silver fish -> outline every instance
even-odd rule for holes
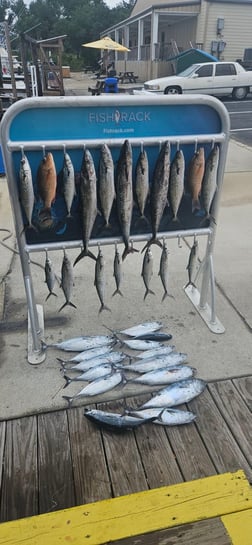
[[[160,264],[159,273],[158,273],[161,279],[163,287],[164,287],[164,294],[162,298],[162,303],[164,300],[167,296],[171,296],[168,292],[168,272],[169,274],[168,267],[168,258],[169,252],[166,243],[164,242],[160,260]]]
[[[105,142],[101,147],[99,166],[99,183],[98,190],[100,201],[102,213],[105,220],[105,227],[110,227],[109,221],[112,207],[115,197],[114,174],[114,166],[112,156],[109,148]]]
[[[113,293],[112,296],[119,294],[122,296],[123,296],[122,291],[121,293],[120,287],[122,279],[122,264],[120,254],[116,247],[114,259],[114,272],[113,274],[115,279],[116,285],[116,289]]]
[[[177,366],[185,362],[188,357],[184,354],[176,353],[172,354],[170,359],[169,355],[155,359],[148,359],[135,362],[128,365],[123,365],[122,368],[128,371],[132,371],[138,373],[145,373],[171,367]]]
[[[135,339],[131,340],[126,340],[122,341],[124,345],[125,345],[129,348],[135,350],[147,350],[153,348],[157,348],[163,346],[157,341],[147,341],[139,339]]]
[[[156,294],[150,289],[150,282],[153,275],[153,256],[151,251],[149,247],[147,247],[144,257],[143,262],[142,271],[141,275],[142,275],[146,290],[144,296],[144,301],[149,293],[154,295]]]
[[[177,366],[165,368],[156,369],[142,374],[138,377],[130,380],[131,383],[139,383],[146,384],[152,386],[165,384],[169,384],[190,378],[193,376],[194,371],[191,367],[184,365],[177,365]]]
[[[64,252],[64,256],[62,264],[61,273],[61,286],[65,296],[66,302],[60,307],[59,312],[66,306],[71,306],[75,308],[77,308],[75,304],[73,304],[70,300],[72,293],[72,289],[74,285],[73,276],[73,267],[71,262],[66,254],[65,250]]]
[[[129,329],[120,330],[120,333],[129,336],[133,337],[137,337],[143,334],[152,332],[157,331],[163,327],[162,323],[158,321],[155,321],[151,322],[145,322],[141,324],[127,328]]]
[[[74,265],[84,257],[88,256],[96,260],[94,255],[88,248],[90,238],[96,217],[97,213],[97,200],[96,177],[96,173],[93,159],[89,150],[85,148],[80,175],[80,192],[81,214],[83,249],[76,259]]]
[[[174,346],[170,345],[159,346],[158,348],[149,349],[138,354],[137,355],[136,357],[139,359],[145,359],[156,358],[161,356],[170,354],[174,349]]]
[[[97,357],[102,356],[109,354],[112,350],[113,348],[108,345],[109,346],[102,346],[97,348],[93,348],[88,350],[85,350],[79,353],[73,357],[67,360],[62,359],[60,358],[56,358],[60,361],[65,364],[70,363],[78,363],[82,361],[87,361],[93,359]]]
[[[142,252],[152,244],[154,243],[162,247],[161,242],[157,238],[157,234],[167,201],[169,183],[170,165],[170,145],[168,141],[163,143],[154,168],[153,180],[151,185],[150,196],[151,223],[152,225],[152,238],[147,243],[143,249]]]
[[[219,160],[219,146],[216,145],[212,150],[208,158],[207,158],[204,175],[202,183],[201,198],[203,207],[206,213],[206,218],[210,218],[210,211],[212,203],[217,187],[217,175]]]
[[[145,150],[141,150],[138,157],[136,165],[135,176],[135,191],[137,203],[141,217],[141,218],[145,218],[144,211],[145,213],[145,208],[149,191],[149,167],[147,154]]]
[[[106,363],[101,365],[97,365],[91,368],[84,372],[80,375],[72,377],[65,375],[64,376],[66,383],[64,387],[65,388],[71,383],[77,381],[92,381],[106,376],[112,373],[113,369],[111,364]]]
[[[67,340],[63,341],[59,343],[53,343],[47,347],[51,347],[66,351],[79,352],[90,349],[95,348],[99,346],[105,346],[109,345],[113,342],[114,338],[112,336],[104,335],[92,336],[83,336],[71,338]]]
[[[195,277],[198,264],[198,240],[195,239],[190,251],[188,263],[187,267],[188,275],[188,282],[185,287],[189,285],[193,285],[196,289],[195,282]]]
[[[95,409],[90,410],[85,410],[84,414],[86,417],[100,426],[115,430],[128,430],[139,426],[148,421],[152,420],[152,418],[144,418],[146,419],[136,417],[129,415],[124,414],[122,415],[117,413],[107,412]]]
[[[61,396],[67,400],[70,407],[74,399],[85,396],[92,397],[92,396],[101,395],[101,394],[111,390],[121,383],[123,380],[123,374],[119,371],[115,372],[102,378],[97,379],[93,381],[83,388],[80,392],[73,396]]]
[[[89,360],[83,360],[78,363],[74,364],[76,365],[71,366],[70,370],[73,371],[84,371],[94,367],[98,365],[109,364],[118,364],[122,362],[126,357],[126,355],[120,352],[113,352],[110,354],[105,354],[93,359]],[[66,369],[66,366],[67,365],[61,362],[62,369]],[[68,370],[69,368],[70,367],[67,367]]]
[[[169,202],[172,212],[173,216],[172,221],[177,221],[178,219],[177,215],[180,204],[183,196],[184,188],[185,163],[183,151],[178,149],[171,164],[169,186]]]
[[[20,163],[19,175],[20,183],[20,200],[28,222],[28,227],[34,227],[32,224],[32,217],[35,200],[33,184],[31,168],[27,157],[23,153]]]
[[[137,252],[129,242],[133,207],[132,173],[132,149],[129,141],[125,140],[123,145],[122,145],[116,171],[115,183],[116,189],[116,197],[118,217],[119,222],[125,247],[122,257],[123,261],[129,253]]]
[[[111,311],[109,307],[106,306],[104,302],[105,292],[106,281],[105,278],[105,262],[104,257],[102,253],[101,248],[99,248],[98,256],[96,260],[95,269],[95,280],[94,282],[101,304],[99,311],[99,313],[104,310],[106,310]]]
[[[189,164],[187,178],[187,186],[191,195],[192,201],[192,213],[201,208],[199,198],[201,191],[203,177],[204,173],[205,165],[205,154],[204,149],[205,148],[201,147],[197,150],[196,150]]]
[[[75,189],[75,177],[74,168],[73,164],[69,155],[65,151],[63,162],[63,194],[67,210],[67,217],[71,217],[71,209],[74,197],[76,192]]]
[[[152,409],[135,410],[133,409],[126,412],[130,415],[145,419],[146,418],[154,418],[153,423],[161,425],[173,426],[185,424],[192,422],[196,418],[195,414],[191,412],[172,408],[168,409],[162,408],[150,408]]]
[[[55,273],[53,269],[52,262],[49,257],[47,252],[46,251],[45,271],[45,281],[47,285],[49,292],[49,293],[46,298],[46,302],[50,296],[53,295],[57,297],[57,294],[53,292],[54,284],[55,286],[56,277]]]
[[[184,380],[171,384],[165,388],[161,390],[154,396],[150,400],[143,404],[140,408],[163,407],[171,407],[185,403],[190,401],[201,393],[202,393],[206,386],[206,384],[203,380],[195,378],[190,378],[192,379]]]

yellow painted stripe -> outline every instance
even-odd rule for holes
[[[252,545],[252,509],[249,510],[241,512],[223,516],[221,519],[231,539],[232,545]]]
[[[60,511],[4,523],[0,527],[0,545],[15,545],[19,544],[32,545],[61,545],[65,543],[73,545],[100,545],[118,539],[147,533],[157,530],[252,508],[252,490],[242,470],[232,474],[228,473],[207,478],[156,489],[80,506]]]

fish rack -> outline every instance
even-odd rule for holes
[[[184,287],[185,292],[211,331],[215,333],[224,333],[224,328],[216,316],[213,253],[219,205],[227,152],[230,125],[227,111],[221,102],[210,96],[199,95],[183,96],[126,95],[118,96],[107,95],[96,97],[36,97],[23,100],[11,106],[6,113],[1,123],[1,142],[23,275],[28,311],[28,362],[34,364],[41,363],[45,358],[43,347],[44,324],[43,307],[36,304],[30,267],[30,253],[81,247],[83,246],[80,233],[74,230],[70,236],[51,234],[47,240],[45,233],[36,235],[23,229],[24,225],[23,212],[21,208],[18,189],[20,160],[23,153],[28,154],[34,178],[39,160],[46,150],[55,153],[58,167],[65,150],[72,152],[76,170],[85,147],[95,153],[105,141],[115,155],[127,138],[130,142],[133,150],[144,146],[150,153],[150,166],[153,170],[153,163],[162,143],[168,140],[173,149],[181,148],[186,152],[191,153],[200,145],[210,149],[217,143],[220,151],[217,179],[217,190],[212,204],[211,217],[205,226],[200,225],[202,218],[180,229],[170,228],[161,229],[156,238],[164,239],[202,236],[207,237],[206,250],[202,265],[202,281],[200,291],[191,285]],[[88,246],[122,243],[119,227],[116,233],[99,237],[93,233]],[[152,235],[149,228],[149,232],[131,232],[130,242],[149,241]],[[206,302],[210,286],[210,305]]]

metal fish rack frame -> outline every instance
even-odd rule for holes
[[[102,143],[107,143],[116,162],[122,145],[127,138],[132,146],[134,168],[140,148],[147,150],[151,180],[157,155],[163,142],[169,140],[172,158],[178,148],[182,148],[187,166],[197,146],[204,147],[207,156],[215,144],[219,146],[219,160],[217,178],[217,189],[212,205],[210,218],[203,222],[201,217],[191,213],[191,206],[185,201],[181,208],[181,225],[171,221],[171,217],[161,221],[157,238],[166,239],[202,236],[207,237],[200,291],[191,285],[184,287],[185,292],[211,331],[215,333],[223,333],[225,329],[216,316],[215,309],[215,290],[213,260],[213,253],[219,205],[227,152],[230,125],[227,111],[222,103],[213,97],[202,95],[175,96],[133,95],[107,95],[96,97],[37,97],[25,99],[14,104],[9,108],[1,122],[1,143],[8,184],[28,306],[28,362],[35,364],[40,363],[46,358],[42,346],[44,331],[43,306],[36,304],[29,261],[31,253],[70,248],[83,248],[79,215],[77,211],[73,211],[73,220],[69,225],[65,223],[60,196],[52,207],[53,228],[40,230],[24,229],[24,214],[20,203],[19,172],[21,158],[25,153],[31,167],[33,182],[35,187],[38,166],[45,153],[52,152],[58,173],[62,166],[64,152],[69,153],[76,172],[80,171],[83,149],[88,148],[93,155],[96,168],[98,168],[99,153]],[[89,246],[113,244],[123,242],[118,221],[116,216],[113,221],[114,229],[98,237],[99,230],[93,229]],[[140,229],[131,228],[130,242],[148,241],[152,235],[150,226],[146,227],[143,223]],[[210,289],[210,305],[206,300]]]

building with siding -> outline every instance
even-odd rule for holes
[[[140,80],[144,81],[151,78],[163,76],[173,72],[173,64],[169,60],[177,54],[192,47],[201,49],[223,60],[229,61],[238,59],[243,57],[244,48],[252,47],[252,0],[183,0],[179,1],[169,0],[137,0],[129,18],[105,30],[103,35],[108,35],[131,49],[127,54],[115,53],[116,71],[131,70],[138,74]]]

